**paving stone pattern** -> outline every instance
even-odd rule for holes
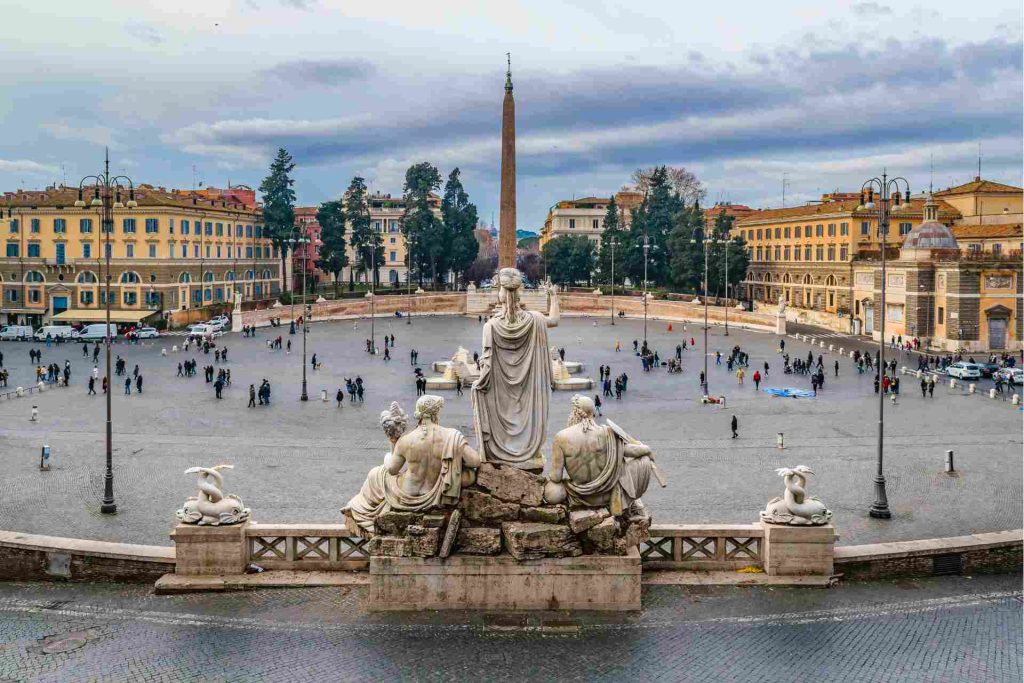
[[[258,522],[340,522],[339,508],[357,491],[369,469],[380,462],[388,445],[378,425],[379,412],[397,399],[411,415],[416,395],[408,350],[418,348],[421,368],[430,376],[433,360],[449,358],[459,345],[478,349],[481,326],[475,318],[417,316],[411,326],[395,319],[379,319],[376,334],[394,333],[398,342],[391,362],[364,353],[369,321],[312,324],[308,348],[324,365],[309,375],[310,402],[300,403],[301,335],[289,336],[287,328],[263,328],[254,340],[231,333],[218,341],[228,346],[233,383],[218,402],[200,369],[214,359],[199,353],[159,355],[181,338],[115,348],[131,369],[138,363],[145,377],[143,395],[123,396],[123,382],[115,381],[114,407],[116,516],[100,514],[104,452],[104,400],[85,394],[90,365],[77,346],[0,342],[13,387],[29,381],[28,348],[42,348],[44,363],[72,361],[72,387],[0,404],[0,528],[63,536],[166,545],[174,511],[195,489],[195,476],[182,474],[189,465],[235,464],[226,477],[226,489],[241,496]],[[858,376],[845,358],[838,379],[832,376],[832,355],[824,352],[827,382],[818,399],[780,399],[753,390],[752,371],[768,360],[772,369],[762,386],[810,388],[807,378],[782,375],[777,336],[732,327],[726,338],[721,327],[712,327],[709,348],[725,352],[737,343],[753,356],[743,388],[723,366],[710,362],[711,392],[727,396],[727,408],[700,405],[697,377],[702,363],[700,326],[649,321],[650,344],[667,358],[682,339],[697,338],[698,349],[684,352],[684,374],[643,373],[631,342],[643,336],[643,321],[565,318],[549,337],[594,378],[601,363],[630,375],[629,388],[622,401],[606,398],[603,413],[652,446],[670,487],[662,489],[653,481],[645,498],[656,523],[750,523],[767,501],[784,490],[775,468],[805,463],[815,471],[808,489],[833,508],[841,545],[942,536],[1021,527],[1021,412],[1004,402],[937,388],[934,399],[924,400],[911,378],[906,380],[898,406],[887,406],[886,473],[893,520],[875,521],[867,516],[876,464],[877,403],[868,374]],[[461,428],[474,442],[469,391],[462,397],[447,391],[442,423]],[[360,374],[367,384],[365,403],[335,407],[334,394],[344,378]],[[266,377],[273,384],[273,406],[246,409],[248,385]],[[548,441],[568,418],[570,393],[553,393]],[[190,379],[175,378],[177,362],[195,357],[201,373]],[[266,350],[271,333],[293,340],[293,353]],[[954,448],[959,477],[942,473],[945,449]],[[51,446],[52,471],[38,471],[39,449],[45,443]],[[786,337],[787,351],[805,357],[810,345]],[[730,439],[729,420],[738,416],[740,438]],[[28,422],[32,403],[39,404],[40,422]],[[778,431],[785,432],[786,451],[775,447]],[[854,346],[840,334],[829,341]],[[614,353],[614,340],[620,340],[624,351]],[[319,401],[322,388],[330,401]]]
[[[955,577],[889,584],[848,584],[832,590],[788,589],[645,587],[645,611],[636,615],[543,613],[519,614],[414,613],[398,615],[368,614],[360,609],[362,589],[291,589],[213,595],[155,596],[141,588],[106,585],[0,584],[0,680],[48,683],[88,681],[368,681],[395,680],[602,681],[606,680],[915,682],[942,681],[1001,683],[1022,680],[1021,599],[1019,575],[967,578]]]

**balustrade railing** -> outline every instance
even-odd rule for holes
[[[246,550],[248,562],[258,565],[266,569],[309,570],[366,570],[370,566],[365,539],[354,537],[344,524],[311,525],[307,524],[265,524],[253,523],[246,530]]]
[[[653,525],[650,531],[650,539],[640,545],[641,561],[645,569],[675,569],[705,571],[735,570],[749,566],[763,566],[763,529],[758,525],[713,525],[689,524],[685,525]]]

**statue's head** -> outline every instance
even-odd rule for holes
[[[404,433],[407,425],[408,419],[407,415],[397,402],[392,402],[388,410],[381,411],[380,422],[382,428],[389,440],[393,443]]]
[[[502,289],[513,290],[521,289],[523,277],[521,273],[518,269],[510,267],[499,269],[498,278],[499,285]]]
[[[581,423],[586,431],[593,422],[595,407],[593,400],[586,396],[578,394],[574,394],[571,403],[571,412],[568,421],[568,426],[573,426]]]
[[[439,415],[444,403],[444,398],[434,395],[424,395],[417,400],[414,415],[416,419],[421,421],[427,419],[434,422],[438,421]]]

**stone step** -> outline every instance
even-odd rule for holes
[[[829,587],[835,583],[835,577],[829,576],[768,575],[763,573],[751,573],[731,571],[710,571],[660,570],[642,572],[642,585],[696,585],[719,586],[778,586]]]
[[[370,579],[368,572],[332,571],[309,571],[276,570],[253,574],[228,575],[216,576],[193,576],[169,573],[164,575],[156,582],[155,589],[156,594],[167,594],[201,592],[218,592],[267,588],[292,587],[361,586],[369,585]]]

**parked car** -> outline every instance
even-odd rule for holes
[[[139,327],[135,331],[139,339],[158,338],[160,335],[159,331],[152,327]]]
[[[1003,368],[994,373],[992,377],[1000,379],[1010,384],[1019,386],[1024,385],[1024,369],[1020,368]]]
[[[92,340],[97,341],[105,339],[107,335],[106,324],[104,323],[86,325],[79,333],[77,339],[84,340]],[[110,328],[109,330],[111,338],[117,337],[117,327],[115,323],[110,323]]]
[[[46,325],[41,327],[34,333],[33,338],[37,341],[45,341],[48,337],[54,340],[59,338],[70,339],[76,337],[75,330],[69,325]]]
[[[994,373],[1000,369],[1000,365],[996,363],[983,362],[985,363],[978,363],[978,364],[982,377],[987,378],[993,377]]]
[[[218,318],[215,318],[205,323],[206,326],[216,331],[221,332],[225,330],[226,324]]]
[[[225,315],[218,315],[211,319],[210,323],[220,323],[223,328],[227,329],[230,324],[230,319]]]
[[[33,330],[31,326],[25,325],[8,325],[0,328],[0,340],[7,341],[22,341],[32,338]]]
[[[949,376],[961,379],[981,379],[981,371],[978,364],[964,361],[960,361],[952,364],[946,369]]]
[[[223,330],[206,323],[201,323],[192,325],[187,329],[187,336],[191,339],[199,340],[216,338],[225,334]]]

